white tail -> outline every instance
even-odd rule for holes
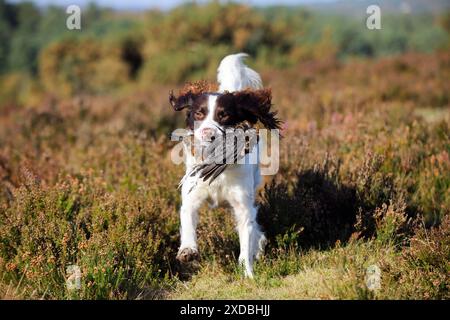
[[[243,61],[244,58],[248,57],[248,54],[244,53],[239,53],[226,56],[221,62],[218,68],[217,78],[219,85],[219,92],[230,91],[230,92],[242,90],[247,88],[260,89],[263,87],[260,75],[255,71],[245,65]]]

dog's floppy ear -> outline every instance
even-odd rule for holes
[[[169,101],[175,111],[180,111],[186,108],[190,108],[192,106],[194,99],[194,95],[190,92],[188,92],[184,94],[177,97],[174,95],[173,91],[170,91],[169,96]]]
[[[267,129],[280,129],[281,121],[276,117],[277,111],[271,111],[272,103],[272,95],[270,89],[260,89],[256,90],[252,89],[247,89],[242,91],[234,92],[235,102],[237,107],[243,118],[254,124],[259,120]]]
[[[195,99],[201,95],[207,92],[212,92],[217,91],[217,85],[211,84],[206,81],[197,81],[195,82],[187,82],[182,89],[179,94],[178,98],[174,95],[172,90],[169,94],[169,101],[175,111],[179,111],[188,108],[192,107]]]

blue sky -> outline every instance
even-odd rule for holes
[[[72,4],[83,6],[91,2],[97,3],[98,5],[112,7],[116,9],[122,9],[135,10],[153,8],[167,9],[183,2],[183,0],[160,0],[158,1],[152,0],[80,0],[31,0],[36,4],[44,6],[49,4],[53,4],[65,6]],[[292,5],[297,4],[316,3],[333,2],[333,0],[239,0],[235,2],[245,3],[253,5],[262,5],[260,6],[268,5],[283,4]],[[7,0],[7,2],[12,2],[14,3],[21,2],[21,0]],[[196,1],[199,2],[207,2],[205,1]]]

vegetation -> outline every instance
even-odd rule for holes
[[[237,298],[304,299],[449,299],[450,251],[450,55],[448,51],[448,31],[441,17],[403,18],[391,23],[415,23],[406,29],[386,27],[377,37],[350,27],[356,20],[319,16],[300,9],[251,9],[241,5],[213,3],[201,6],[189,4],[166,13],[150,11],[131,24],[130,17],[92,7],[99,16],[78,35],[44,33],[52,9],[36,12],[38,24],[21,35],[29,37],[30,30],[48,38],[35,44],[33,57],[14,63],[9,58],[1,65],[0,108],[0,298],[88,299]],[[272,88],[275,106],[284,121],[280,170],[276,176],[266,178],[257,200],[260,207],[259,220],[269,239],[265,257],[257,264],[255,281],[243,279],[236,261],[239,245],[231,214],[225,209],[202,208],[198,233],[201,261],[194,271],[187,272],[174,261],[179,240],[179,191],[175,189],[184,169],[170,162],[172,143],[167,136],[173,129],[183,126],[183,116],[172,113],[166,94],[186,80],[204,78],[214,81],[216,65],[225,54],[243,50],[253,54],[250,64],[261,72],[265,85]],[[11,51],[21,33],[20,11],[35,10],[30,4],[11,5],[0,2],[0,12],[10,17],[8,37],[0,54],[21,59]],[[367,268],[373,264],[381,268],[381,288],[370,291],[365,282]],[[81,289],[69,290],[66,285],[70,264],[81,268]],[[326,25],[343,20],[342,29]],[[431,33],[418,41],[419,31]],[[405,38],[402,47],[393,46]],[[426,43],[416,48],[413,43]]]
[[[51,6],[41,11],[31,3],[9,4],[0,0],[0,57],[1,61],[0,74],[7,85],[0,89],[0,102],[19,101],[26,104],[33,103],[36,95],[49,92],[60,97],[69,97],[75,94],[107,94],[138,85],[145,88],[154,82],[170,84],[207,77],[211,78],[215,75],[217,61],[230,52],[246,52],[252,55],[259,70],[273,66],[280,68],[291,67],[302,61],[330,58],[347,59],[352,56],[373,57],[404,53],[409,51],[426,52],[448,48],[449,39],[448,14],[437,16],[431,14],[383,16],[383,29],[376,32],[367,29],[363,18],[313,13],[302,8],[273,7],[256,9],[232,3],[224,5],[214,1],[204,5],[188,3],[167,13],[155,11],[132,15],[120,13],[91,5],[82,12],[82,30],[67,30],[65,23],[66,14],[63,8]]]

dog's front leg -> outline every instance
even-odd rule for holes
[[[198,192],[187,193],[183,185],[182,196],[182,205],[180,209],[180,220],[181,226],[180,230],[181,238],[181,244],[177,255],[177,259],[182,262],[189,262],[194,260],[198,260],[199,256],[197,245],[196,229],[198,221],[198,211],[202,203],[207,198]]]

